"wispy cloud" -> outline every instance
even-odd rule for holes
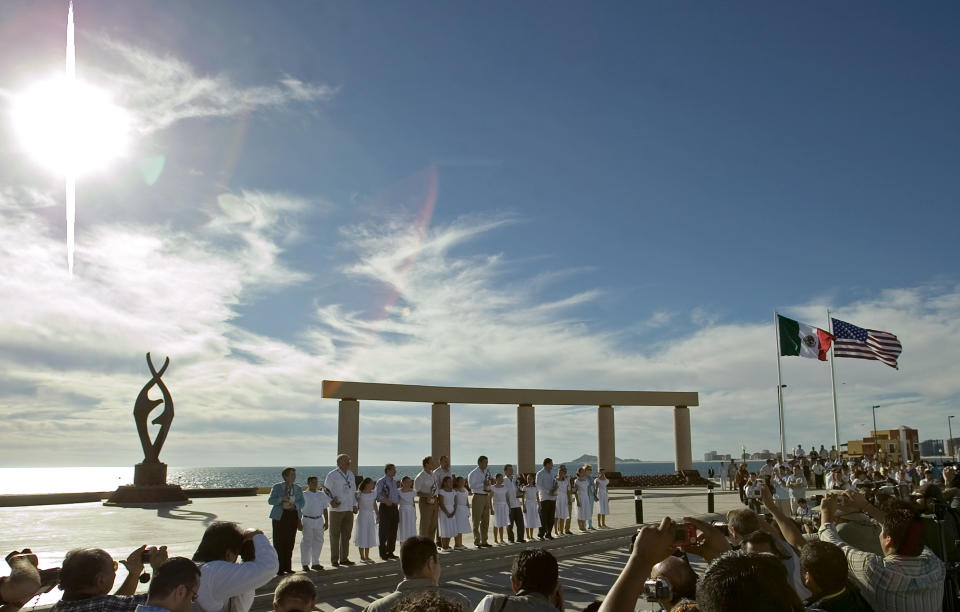
[[[91,40],[103,49],[114,62],[110,69],[98,72],[95,76],[109,84],[111,90],[117,92],[121,102],[135,113],[137,126],[144,132],[156,131],[184,119],[231,116],[240,113],[280,107],[292,103],[311,103],[329,100],[336,92],[337,88],[322,84],[307,83],[288,75],[282,75],[275,85],[240,86],[225,74],[199,75],[191,65],[171,55],[158,55],[146,49],[103,36],[94,36]]]
[[[157,228],[103,222],[91,228],[73,281],[63,272],[61,243],[34,209],[23,207],[0,227],[0,304],[0,410],[5,420],[0,455],[6,464],[23,463],[22,454],[40,445],[51,463],[130,463],[139,453],[130,415],[131,403],[145,380],[144,350],[173,357],[167,378],[179,410],[165,455],[172,464],[318,463],[335,454],[336,402],[318,398],[322,378],[447,385],[700,391],[701,406],[692,409],[694,450],[776,447],[777,433],[773,329],[770,321],[720,322],[692,327],[687,321],[697,313],[657,313],[642,323],[658,340],[634,345],[623,342],[624,330],[611,327],[595,315],[597,300],[616,289],[579,283],[564,294],[544,296],[544,283],[518,279],[502,253],[464,254],[466,246],[513,222],[510,217],[466,218],[424,229],[416,222],[360,223],[344,229],[339,267],[304,272],[287,262],[283,249],[299,235],[299,217],[310,210],[306,200],[293,195],[250,191],[219,196],[205,223],[188,230],[157,232]],[[940,436],[942,414],[960,395],[951,349],[941,339],[960,333],[960,288],[952,285],[892,289],[862,302],[833,305],[839,318],[896,332],[906,346],[900,372],[874,362],[838,361],[841,423],[845,438],[860,433],[868,405],[880,403],[879,424],[919,426],[922,437]],[[363,402],[360,463],[411,462],[428,446],[428,407]],[[317,275],[353,288],[349,297],[389,294],[372,307],[352,308],[341,294],[314,296],[315,317],[288,340],[246,328],[237,315],[266,294],[304,288]],[[796,358],[783,361],[789,442],[828,443],[833,436],[828,365]],[[483,452],[498,462],[515,460],[515,406],[453,406],[453,454],[459,462]],[[596,416],[592,407],[537,407],[537,450],[563,459],[594,449]],[[669,408],[617,409],[618,455],[646,458],[672,458],[672,416]],[[784,308],[784,312],[816,322],[823,305],[814,303]],[[56,443],[70,438],[70,449]]]

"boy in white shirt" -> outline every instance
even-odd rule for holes
[[[300,528],[302,532],[301,547],[301,560],[304,571],[315,570],[322,570],[319,560],[324,540],[324,532],[328,527],[328,508],[332,500],[326,492],[318,487],[318,477],[310,476],[307,480],[308,490],[303,493],[305,503],[303,508]]]

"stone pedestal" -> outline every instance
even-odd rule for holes
[[[119,487],[103,504],[107,505],[140,507],[161,504],[187,504],[191,502],[179,485],[166,484],[167,465],[159,462],[146,462],[135,465],[134,484]]]
[[[156,462],[151,463],[140,463],[135,465],[134,480],[134,486],[138,487],[166,485],[167,467],[166,463]]]

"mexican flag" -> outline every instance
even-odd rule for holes
[[[777,316],[779,331],[780,354],[784,356],[799,356],[818,359],[826,362],[826,356],[834,337],[827,331],[778,315]]]

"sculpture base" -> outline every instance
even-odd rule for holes
[[[166,463],[156,462],[143,462],[135,465],[134,482],[134,487],[157,486],[161,486],[166,485],[167,467]]]
[[[179,485],[171,485],[165,484],[154,486],[121,486],[105,501],[103,505],[113,506],[136,507],[149,507],[157,505],[181,505],[191,503],[189,499]]]
[[[141,507],[161,504],[166,505],[172,504],[177,505],[190,503],[189,499],[179,485],[171,485],[166,483],[167,465],[160,462],[144,462],[135,465],[134,480],[133,486],[128,485],[119,487],[103,505]]]

